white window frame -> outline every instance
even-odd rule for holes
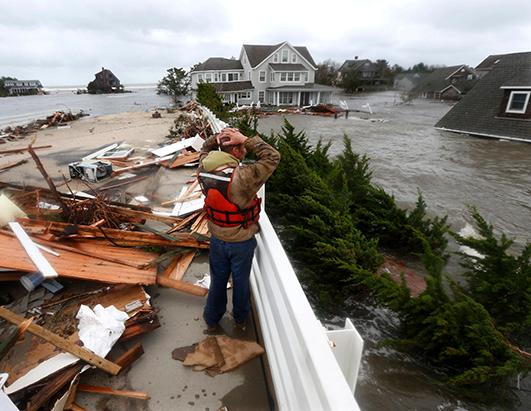
[[[227,80],[227,73],[221,73],[221,82],[226,82]]]
[[[273,57],[273,61],[274,63],[278,63],[279,61],[279,53],[275,53]]]
[[[292,52],[291,55],[291,63],[295,63],[297,62],[297,58],[296,53]]]
[[[264,70],[260,70],[259,73],[259,82],[264,83],[266,82],[266,71]]]
[[[219,74],[217,71],[215,74],[214,72],[214,77],[213,82],[217,83],[218,81],[219,83]]]
[[[272,72],[270,74],[270,82],[274,82],[275,80],[275,74],[276,73]]]
[[[531,91],[526,91],[514,90],[516,91],[511,91],[511,92],[507,106],[505,111],[506,113],[519,114],[524,114],[526,113],[531,94]],[[515,94],[525,94],[526,96],[524,106],[522,110],[511,110],[510,108],[513,101],[513,98]]]
[[[208,84],[209,83],[212,81],[212,73],[205,73],[205,80]]]
[[[281,63],[288,63],[289,61],[289,51],[286,49],[285,49],[281,51]]]
[[[259,90],[258,93],[258,99],[260,103],[265,103],[265,91],[263,90]]]
[[[202,73],[198,73],[198,82],[202,82],[203,80],[203,75]]]

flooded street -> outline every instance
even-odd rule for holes
[[[474,205],[489,222],[521,245],[531,240],[531,144],[475,138],[456,134],[440,132],[432,127],[452,106],[448,104],[417,100],[412,105],[397,105],[401,100],[396,92],[381,92],[347,98],[339,95],[340,100],[346,100],[350,109],[367,111],[369,105],[374,114],[351,112],[348,119],[298,115],[285,116],[299,130],[304,128],[311,143],[316,143],[320,138],[333,143],[329,154],[336,155],[343,150],[342,138],[345,133],[351,140],[353,151],[370,156],[374,181],[394,196],[399,204],[406,207],[414,206],[419,188],[427,202],[429,213],[440,215],[446,214],[453,229],[458,231],[471,222],[466,210],[466,205]],[[437,380],[433,370],[410,356],[376,345],[383,340],[395,337],[399,321],[394,313],[376,306],[369,306],[350,301],[348,313],[337,313],[337,318],[322,320],[340,326],[344,316],[350,316],[365,340],[364,356],[356,393],[361,408],[365,410],[455,410],[506,409],[527,410],[531,408],[531,384],[529,376],[524,382],[515,402],[488,407],[463,401]],[[260,120],[258,129],[267,134],[280,130],[284,116],[271,116]],[[452,258],[446,270],[457,277],[460,269],[456,258]],[[455,244],[450,244],[450,251],[455,251]]]

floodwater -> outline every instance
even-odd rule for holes
[[[418,101],[411,105],[396,105],[401,99],[393,91],[337,98],[346,101],[351,110],[368,110],[366,103],[370,105],[373,114],[351,112],[348,119],[298,115],[286,116],[296,128],[305,130],[311,142],[316,143],[319,138],[332,142],[331,155],[342,151],[342,138],[345,133],[351,140],[354,151],[370,157],[375,182],[394,195],[400,205],[410,207],[415,203],[418,188],[422,191],[431,213],[439,215],[448,214],[450,223],[455,230],[459,230],[472,221],[466,211],[465,205],[475,205],[486,219],[521,245],[530,241],[531,215],[531,144],[482,139],[437,131],[432,126],[451,108],[447,104]],[[395,314],[380,307],[349,301],[349,312],[338,312],[337,317],[323,319],[328,325],[341,327],[345,316],[350,316],[366,342],[356,394],[362,410],[451,410],[508,409],[531,410],[531,382],[529,378],[521,383],[522,390],[516,392],[516,402],[510,406],[504,405],[486,407],[463,401],[438,382],[433,370],[418,360],[389,348],[382,348],[377,345],[382,339],[395,337],[399,322]],[[83,110],[93,116],[130,111],[142,111],[171,104],[169,97],[156,95],[154,86],[131,88],[133,93],[110,95],[75,95],[75,88],[51,89],[48,96],[31,96],[0,99],[0,128],[46,117],[56,110]],[[284,116],[271,116],[260,120],[259,127],[262,132],[279,131]],[[459,272],[456,262],[447,269],[453,273]]]
[[[332,141],[331,156],[340,153],[343,148],[343,135],[349,136],[354,152],[370,156],[374,182],[393,195],[401,206],[413,207],[420,189],[428,205],[429,214],[447,215],[452,228],[458,231],[473,221],[466,211],[466,205],[474,205],[497,230],[515,239],[517,249],[531,240],[531,144],[478,138],[438,131],[432,127],[452,106],[446,103],[417,101],[410,105],[402,105],[398,94],[391,92],[360,94],[355,97],[337,96],[337,99],[345,100],[351,110],[368,111],[367,102],[373,114],[350,112],[349,119],[299,115],[271,116],[260,120],[259,129],[263,132],[279,131],[285,116],[298,130],[304,129],[311,143],[315,144],[320,138],[325,142]],[[350,316],[366,342],[356,394],[362,410],[455,410],[506,409],[531,410],[531,377],[521,382],[521,391],[514,390],[514,402],[487,406],[460,400],[459,396],[440,383],[433,370],[421,361],[387,347],[379,347],[377,342],[395,337],[399,321],[394,313],[380,307],[349,301],[349,310],[345,313],[337,313],[337,318],[322,319],[330,325],[341,326],[345,316]],[[446,270],[458,278],[460,268],[456,258],[452,258]],[[450,244],[450,251],[456,250],[455,244]]]
[[[171,105],[171,99],[164,95],[157,95],[155,91],[155,85],[135,85],[124,88],[132,93],[108,94],[94,95],[84,94],[76,95],[75,91],[84,86],[74,87],[61,87],[47,89],[48,95],[26,96],[0,98],[0,129],[10,126],[26,124],[31,121],[47,117],[55,111],[68,111],[77,112],[81,110],[90,115],[94,116],[124,112],[135,112],[146,111],[155,107],[165,107]]]

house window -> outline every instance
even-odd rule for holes
[[[274,63],[278,63],[279,58],[279,54],[277,53],[275,53],[273,57],[273,61]]]
[[[282,50],[282,54],[281,61],[283,63],[288,63],[288,50],[286,49],[284,50]]]
[[[294,81],[296,82],[300,82],[300,74],[302,73],[296,72],[294,74]]]
[[[510,95],[509,101],[506,108],[506,113],[524,114],[526,112],[530,97],[531,91],[512,91]]]
[[[251,92],[249,91],[245,92],[239,92],[237,95],[238,99],[250,99],[251,97]]]
[[[212,73],[206,73],[205,76],[205,81],[207,82],[211,82],[212,79],[211,74]]]
[[[219,82],[219,75],[218,73],[214,73],[214,82],[217,82],[215,83]]]
[[[229,82],[234,81],[238,81],[239,79],[239,73],[228,73],[228,80]]]
[[[275,75],[272,71],[270,74],[270,82],[274,82],[275,80]]]
[[[303,74],[304,80],[304,82],[308,82],[308,72],[304,72]]]
[[[259,81],[261,82],[265,82],[266,80],[266,72],[262,70],[260,71],[259,72]]]
[[[265,91],[259,91],[258,95],[258,99],[260,103],[264,103],[265,99]]]
[[[279,92],[279,104],[284,105],[290,105],[294,104],[294,95],[297,93],[287,92]]]
[[[296,55],[297,54],[293,53],[291,55],[291,61],[292,63],[296,63],[297,59]]]
[[[221,80],[222,82],[226,82],[227,81],[227,77],[226,73],[221,73]]]
[[[198,74],[198,82],[204,81],[203,80],[203,75],[202,74]]]

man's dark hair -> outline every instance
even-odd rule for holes
[[[223,144],[231,140],[230,139],[229,137],[221,137],[219,140],[219,144],[220,150],[225,152],[230,153],[234,147],[236,147],[241,146],[237,144],[235,145],[225,145]]]

